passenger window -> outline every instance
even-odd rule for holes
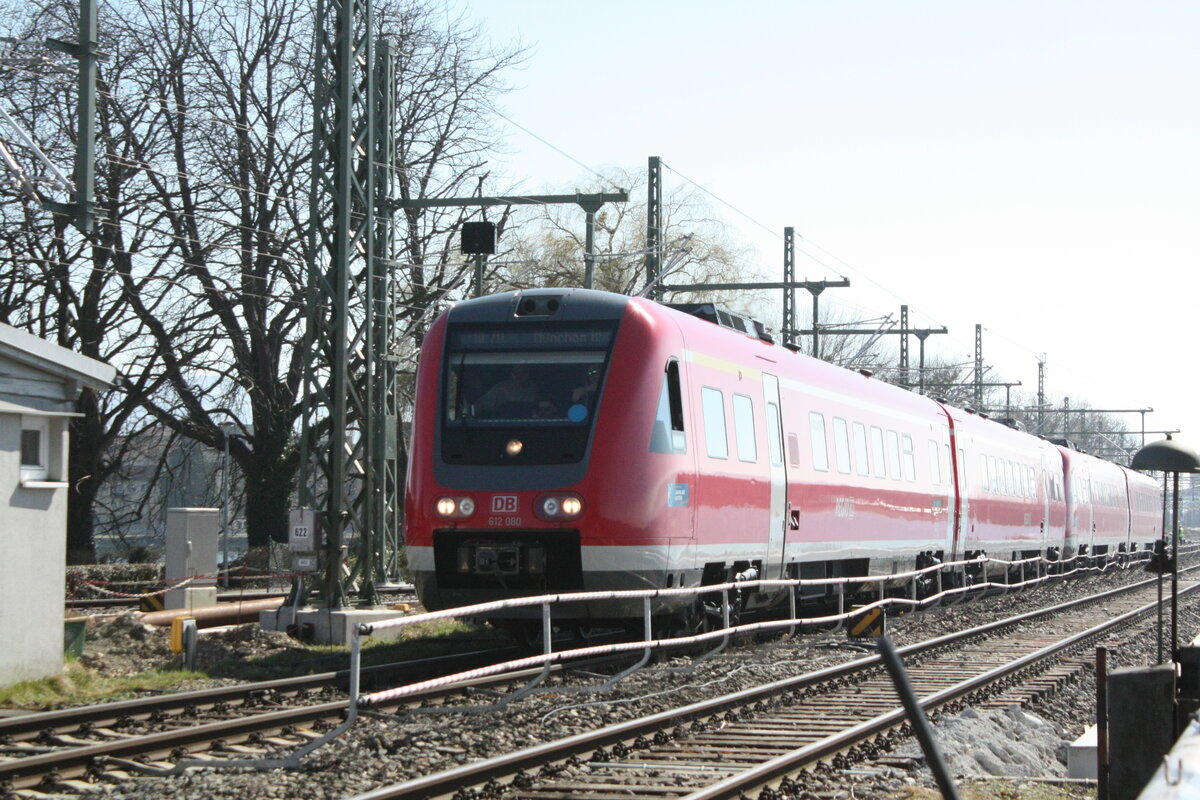
[[[838,473],[849,474],[851,470],[848,433],[846,421],[838,416],[833,419],[835,454]]]
[[[990,492],[993,484],[991,472],[987,455],[981,454],[981,474],[983,477],[983,490],[986,492]]]
[[[766,406],[768,449],[771,465],[775,467],[783,467],[783,461],[781,439],[781,431],[778,407],[775,403],[768,402]]]
[[[661,388],[650,444],[650,452],[682,454],[686,453],[686,440],[683,424],[682,404],[678,366],[678,362],[673,360],[668,363]]]
[[[707,452],[710,457],[723,459],[728,457],[728,448],[722,391],[708,387],[702,387],[701,391]]]
[[[915,458],[913,441],[910,435],[904,434],[902,438],[903,452],[903,467],[905,479],[909,481],[915,481]]]
[[[928,443],[931,481],[934,486],[941,486],[940,456],[940,450],[936,442],[930,440]]]
[[[735,430],[736,446],[739,460],[747,462],[757,462],[757,456],[752,399],[743,395],[733,394],[733,408],[735,419]]]
[[[874,465],[874,473],[876,477],[882,478],[886,478],[885,455],[884,442],[882,430],[877,426],[871,426],[872,457]]]
[[[820,471],[827,471],[829,467],[825,426],[823,415],[816,412],[810,412],[810,433],[812,456],[813,468]]]
[[[865,476],[869,476],[869,471],[868,450],[865,425],[856,421],[853,425],[853,438],[854,438],[856,470],[858,475]]]
[[[789,433],[787,437],[788,444],[789,460],[792,466],[796,467],[800,467],[800,446],[797,433]]]
[[[899,444],[899,440],[897,432],[889,429],[887,432],[888,452],[888,470],[892,479],[899,480],[901,476]]]

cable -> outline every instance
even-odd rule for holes
[[[598,178],[607,185],[620,191],[624,188],[617,185],[601,173],[568,153],[527,128],[518,123],[492,106],[492,113],[514,126],[553,150]]]

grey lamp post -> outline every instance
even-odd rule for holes
[[[1143,471],[1158,471],[1171,474],[1173,478],[1171,532],[1172,551],[1171,556],[1172,569],[1171,600],[1172,613],[1171,624],[1171,658],[1176,661],[1178,649],[1177,606],[1178,584],[1179,496],[1179,472],[1191,473],[1200,472],[1200,456],[1195,451],[1175,440],[1168,434],[1166,439],[1153,442],[1140,449],[1134,456],[1130,465],[1132,469]],[[1160,632],[1159,663],[1163,662]],[[1161,602],[1160,598],[1160,621],[1161,617]]]

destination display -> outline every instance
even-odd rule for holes
[[[505,327],[452,329],[449,334],[451,350],[515,349],[543,349],[608,348],[614,331],[611,326],[567,327],[560,328],[541,325],[535,328],[509,325]]]

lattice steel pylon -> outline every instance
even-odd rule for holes
[[[309,244],[309,279],[305,341],[304,403],[299,498],[301,506],[324,511],[323,600],[330,608],[345,605],[349,586],[357,580],[359,602],[375,603],[374,582],[380,562],[380,491],[373,451],[380,441],[379,338],[387,338],[373,318],[388,298],[377,296],[381,282],[377,280],[376,171],[371,161],[376,156],[374,23],[370,0],[320,0],[316,12],[314,118]],[[359,532],[357,555],[352,571],[343,570],[347,532]]]

